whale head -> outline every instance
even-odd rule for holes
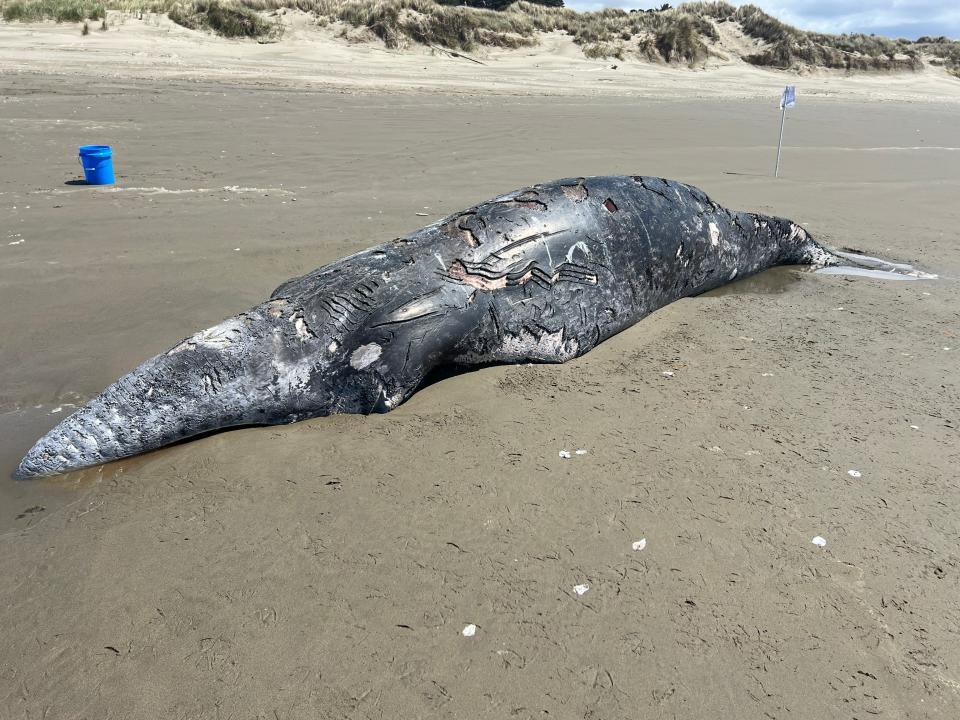
[[[382,350],[376,342],[367,343],[309,322],[302,311],[281,297],[265,303],[188,338],[127,374],[43,436],[28,452],[13,475],[19,478],[52,475],[85,468],[156,449],[181,440],[223,428],[247,425],[278,424],[339,412],[373,412],[397,393],[387,389],[377,366]]]

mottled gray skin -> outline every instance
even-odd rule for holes
[[[433,368],[449,363],[562,362],[581,355],[662,306],[778,264],[830,264],[834,258],[791,221],[723,209],[694,187],[657,178],[618,176],[561,180],[501,196],[403,237],[340,260],[279,286],[268,301],[187,339],[123,377],[41,439],[19,464],[18,477],[57,474],[148,451],[201,433],[237,425],[287,423],[327,414],[387,412],[408,398]]]

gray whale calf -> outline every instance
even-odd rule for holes
[[[231,426],[287,423],[328,414],[387,412],[409,398],[432,369],[445,364],[536,362],[560,363],[581,355],[665,305],[779,264],[837,265],[841,261],[790,220],[724,209],[695,187],[655,177],[615,176],[566,179],[512,192],[456,214],[413,233],[334,262],[279,286],[266,302],[188,338],[124,376],[41,438],[22,460],[15,475],[22,478],[68,472],[149,451],[192,436]]]

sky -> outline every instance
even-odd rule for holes
[[[829,33],[858,32],[913,39],[923,35],[937,36],[942,35],[960,40],[960,0],[753,0],[752,3],[781,20],[803,29]],[[565,0],[566,6],[579,10],[596,10],[605,7],[619,7],[624,9],[660,7],[664,2],[645,2],[641,0]],[[683,0],[675,0],[670,3],[677,7]],[[737,5],[745,3],[732,2]]]

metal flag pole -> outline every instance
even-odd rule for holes
[[[786,103],[781,103],[781,122],[775,169],[775,178],[778,178],[779,174],[779,166],[781,154],[784,126],[785,121]]]
[[[786,109],[792,107],[796,104],[796,86],[786,86],[782,92],[780,101],[781,115],[781,122],[775,169],[775,178],[779,178],[779,166],[781,155]]]

